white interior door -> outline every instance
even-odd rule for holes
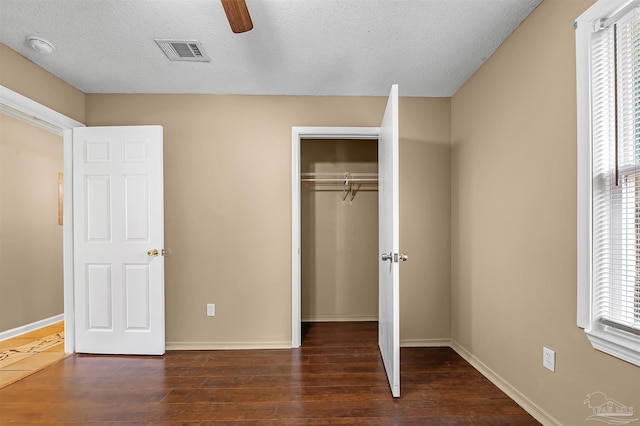
[[[77,352],[105,354],[138,354],[159,355],[165,352],[164,311],[164,268],[163,167],[163,135],[161,126],[136,126],[132,127],[100,127],[74,128],[73,133],[74,253],[74,288]]]
[[[398,161],[399,145],[398,110],[398,86],[393,84],[380,129],[378,143],[378,157],[379,179],[378,189],[379,205],[379,249],[380,253],[379,266],[379,346],[393,397],[400,397],[400,356],[399,333],[399,261],[403,260],[399,250],[399,165]]]

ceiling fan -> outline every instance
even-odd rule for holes
[[[245,0],[221,0],[224,9],[231,28],[234,33],[241,33],[249,31],[253,28],[253,25],[251,19]]]

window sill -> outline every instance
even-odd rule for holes
[[[608,354],[640,367],[640,339],[636,336],[599,324],[597,324],[590,330],[585,332],[591,343],[594,348]]]

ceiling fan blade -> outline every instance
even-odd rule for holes
[[[224,9],[231,28],[234,33],[240,33],[250,31],[253,27],[251,19],[245,0],[221,0]]]

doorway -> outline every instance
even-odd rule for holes
[[[62,320],[63,304],[63,226],[61,212],[62,204],[60,182],[63,165],[63,142],[60,136],[0,112],[0,229],[0,276],[0,330],[0,337],[12,337]]]
[[[62,202],[63,138],[56,134],[0,112],[0,240],[0,292],[3,296],[0,301],[0,387],[13,382],[64,357],[63,328],[64,296],[63,273],[63,237]]]
[[[3,86],[0,86],[0,112],[34,126],[63,137],[63,171],[64,175],[63,192],[63,205],[73,206],[72,187],[73,178],[72,161],[72,143],[71,130],[76,127],[85,127],[82,123],[78,122],[28,98]],[[64,309],[64,353],[73,353],[75,349],[75,336],[73,331],[75,327],[74,314],[73,285],[73,226],[63,226],[63,277],[64,287],[63,291]],[[71,224],[73,220],[72,209],[68,208],[63,211],[63,223]]]
[[[301,158],[301,145],[304,140],[357,140],[374,141],[379,139],[380,127],[292,127],[292,134],[292,264],[292,321],[291,348],[298,348],[301,344],[302,321],[301,302],[301,274],[302,270],[301,257]]]
[[[301,143],[300,165],[301,169],[301,322],[378,321],[378,249],[377,140],[304,139]]]

